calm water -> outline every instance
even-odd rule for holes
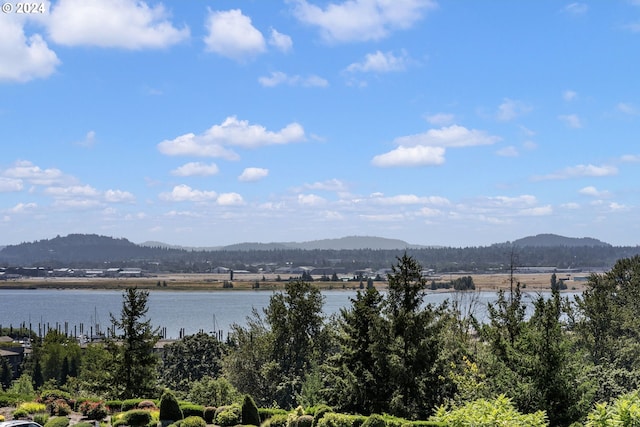
[[[11,325],[15,328],[24,323],[38,333],[40,323],[44,332],[47,324],[52,329],[59,325],[61,331],[65,333],[65,322],[70,335],[80,335],[82,326],[86,335],[96,330],[96,324],[104,332],[110,325],[110,312],[118,319],[122,305],[122,290],[61,290],[38,289],[34,290],[0,290],[0,326],[7,327]],[[236,291],[194,292],[150,291],[148,317],[154,327],[166,328],[166,337],[171,338],[179,338],[181,328],[187,335],[196,333],[201,330],[208,332],[222,330],[225,338],[231,324],[236,323],[244,325],[253,308],[260,310],[268,305],[272,291]],[[461,297],[451,293],[435,293],[427,295],[427,302],[437,304],[447,299],[463,298],[462,305],[469,307],[468,301],[473,295],[478,299],[472,308],[481,319],[486,311],[486,304],[495,301],[496,293],[492,292],[466,293]],[[350,306],[350,298],[355,298],[356,290],[328,290],[322,292],[325,299],[324,312],[327,316],[336,313],[342,308]],[[535,294],[524,296],[530,300]]]

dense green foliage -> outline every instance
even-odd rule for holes
[[[165,421],[175,421],[183,419],[183,413],[175,396],[170,390],[166,389],[163,393],[160,400],[160,412],[159,416],[160,420]]]
[[[253,398],[249,395],[245,395],[243,399],[241,410],[241,420],[243,424],[248,425],[252,425],[259,426],[261,421],[258,409]]]

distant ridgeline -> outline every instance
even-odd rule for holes
[[[109,266],[141,268],[150,272],[206,273],[217,267],[237,269],[270,271],[285,264],[353,270],[369,268],[378,269],[387,268],[397,263],[396,257],[406,252],[416,259],[423,267],[439,272],[455,271],[484,272],[508,271],[512,254],[516,255],[516,266],[586,269],[592,268],[606,269],[612,266],[616,260],[640,254],[640,247],[616,247],[592,238],[570,238],[549,234],[535,236],[489,246],[460,248],[415,246],[399,240],[370,237],[351,237],[299,243],[243,244],[213,248],[190,248],[170,247],[159,242],[139,245],[128,240],[90,234],[72,234],[67,236],[4,247],[0,252],[0,267],[95,268]]]

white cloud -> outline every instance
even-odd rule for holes
[[[398,57],[391,52],[384,53],[380,51],[375,51],[377,52],[365,55],[365,59],[361,62],[351,64],[345,69],[349,72],[365,72],[382,73],[404,71],[409,63],[409,60],[406,52],[402,51]]]
[[[220,194],[216,201],[218,205],[227,206],[232,206],[243,205],[244,201],[241,195],[237,193],[231,192],[233,193],[224,193]]]
[[[602,198],[603,197],[609,197],[611,194],[607,191],[602,191],[593,186],[588,186],[579,190],[578,192],[583,195]]]
[[[76,142],[75,144],[82,147],[89,148],[93,147],[95,145],[96,141],[95,137],[96,135],[95,131],[89,131],[85,136],[85,138],[81,141]]]
[[[364,220],[376,222],[397,222],[406,220],[404,214],[363,214],[358,216]]]
[[[490,197],[486,198],[486,204],[492,207],[507,208],[528,208],[535,205],[537,202],[537,198],[532,195],[521,195],[516,197],[502,196],[498,196]]]
[[[50,49],[40,34],[26,35],[23,26],[25,22],[16,15],[8,14],[0,14],[0,59],[0,82],[4,81],[27,82],[34,79],[45,78],[53,74],[60,62],[55,52]]]
[[[98,197],[100,194],[98,190],[89,185],[75,185],[71,186],[63,187],[59,186],[49,187],[44,190],[44,193],[53,197],[58,198],[65,198],[88,197]]]
[[[272,28],[269,40],[269,44],[274,47],[283,52],[288,52],[292,49],[293,43],[291,37],[287,35],[283,34]]]
[[[579,116],[575,114],[570,114],[568,115],[560,115],[559,114],[558,119],[565,123],[568,127],[576,129],[584,127],[583,126],[583,124]]]
[[[175,176],[210,176],[218,174],[219,170],[218,166],[214,163],[206,164],[199,162],[189,162],[171,171],[171,174]]]
[[[21,191],[24,187],[23,181],[20,179],[0,177],[0,192],[12,192]]]
[[[615,202],[611,202],[608,206],[609,210],[613,212],[621,211],[625,211],[628,210],[628,207],[622,204],[617,203]]]
[[[424,133],[405,136],[396,138],[394,142],[399,145],[404,146],[424,146],[447,147],[464,147],[493,144],[502,138],[490,135],[483,131],[473,129],[471,130],[459,125],[453,125],[437,129],[431,129]]]
[[[238,146],[246,148],[253,148],[268,145],[281,145],[305,140],[304,128],[299,124],[294,122],[276,132],[270,131],[259,125],[250,125],[248,121],[239,120],[235,117],[228,117],[222,124],[213,126],[200,135],[189,133],[178,137],[172,140],[165,140],[158,144],[158,148],[161,153],[172,156],[181,155],[188,155],[204,157],[220,157],[235,161],[240,157],[234,152],[225,146]]]
[[[418,145],[410,147],[401,146],[389,152],[380,155],[376,155],[372,160],[372,165],[380,167],[415,166],[434,166],[443,164],[445,161],[444,157],[445,149],[441,147],[427,146]]]
[[[568,102],[572,101],[576,99],[578,95],[577,92],[576,92],[572,90],[565,90],[562,95],[563,99]]]
[[[38,185],[47,185],[60,184],[64,182],[68,182],[70,178],[65,176],[59,169],[54,168],[44,169],[44,170],[28,161],[17,161],[12,167],[3,171],[2,175],[9,178],[23,179],[31,184]]]
[[[246,182],[253,182],[258,181],[268,176],[269,170],[264,168],[250,167],[244,169],[242,173],[238,178],[239,181]]]
[[[532,108],[521,101],[505,98],[499,106],[496,114],[496,118],[500,121],[510,121],[531,111]]]
[[[435,113],[437,114],[428,115],[426,118],[427,122],[433,125],[440,126],[450,125],[454,122],[455,116],[449,113]]]
[[[453,125],[439,129],[432,129],[424,133],[405,136],[396,138],[394,142],[399,147],[391,151],[374,157],[372,161],[373,165],[381,167],[408,166],[429,166],[440,165],[444,163],[445,147],[464,147],[493,144],[501,138],[490,135],[483,131],[470,130],[458,125]]]
[[[170,193],[161,193],[159,198],[166,201],[177,202],[185,201],[200,202],[214,200],[218,197],[216,191],[205,191],[193,189],[187,185],[183,184],[174,187]]]
[[[302,22],[319,28],[323,39],[330,42],[343,42],[379,40],[388,36],[392,31],[411,28],[418,21],[422,18],[424,12],[437,7],[436,1],[428,0],[347,0],[340,3],[330,3],[324,9],[318,6],[310,4],[305,0],[297,0],[295,3],[294,14]]]
[[[107,202],[116,203],[127,203],[135,201],[135,196],[131,193],[126,191],[118,190],[110,190],[105,191],[104,197]]]
[[[519,153],[516,147],[512,146],[508,146],[500,149],[496,152],[499,156],[506,157],[518,157]]]
[[[227,11],[209,11],[206,24],[208,34],[205,38],[206,50],[239,61],[245,60],[253,57],[266,51],[266,44],[262,33],[253,26],[251,18],[244,15],[240,9],[235,9]]]
[[[313,87],[325,87],[329,85],[328,81],[325,79],[315,75],[311,75],[307,77],[303,77],[299,75],[290,76],[282,72],[277,71],[272,73],[268,76],[264,76],[257,78],[260,84],[265,87],[273,87],[284,84],[292,86]]]
[[[18,204],[8,210],[11,213],[24,213],[37,208],[39,206],[35,203],[18,203]]]
[[[533,150],[537,149],[538,145],[538,144],[532,141],[525,141],[523,144],[523,148],[524,148],[527,150]]]
[[[342,192],[347,191],[347,185],[339,179],[333,179],[309,184],[305,184],[304,187],[308,189],[325,191],[338,192]]]
[[[52,8],[48,28],[51,39],[59,44],[70,46],[88,46],[111,47],[135,50],[149,48],[164,48],[181,42],[189,37],[190,33],[188,26],[178,30],[168,19],[168,13],[161,4],[151,7],[143,1],[135,0],[59,0]]]
[[[451,202],[446,198],[438,196],[419,196],[412,194],[403,194],[392,196],[385,196],[381,193],[375,193],[370,196],[370,199],[373,203],[383,205],[403,205],[426,204],[441,206],[445,206],[450,205]]]
[[[612,176],[618,174],[618,169],[614,166],[607,165],[597,166],[589,164],[590,165],[579,165],[571,167],[568,167],[560,171],[546,175],[533,177],[533,179],[537,181],[544,180],[555,180],[585,177],[597,177]]]
[[[551,205],[545,205],[547,206],[542,206],[538,207],[523,209],[519,212],[520,215],[525,216],[545,216],[550,215],[553,213],[553,209]]]
[[[326,199],[323,198],[314,194],[301,194],[299,195],[298,196],[298,203],[302,205],[309,206],[317,206],[322,205],[326,203]]]

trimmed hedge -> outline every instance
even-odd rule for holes
[[[377,414],[371,414],[367,419],[362,426],[363,427],[386,427],[387,425],[384,419],[381,415]]]
[[[285,415],[286,417],[287,412],[286,410],[278,408],[258,408],[258,411],[260,418],[263,422],[275,415]]]
[[[316,408],[315,409],[313,418],[312,427],[316,427],[318,423],[318,421],[324,417],[327,413],[333,412],[333,409],[327,405],[321,405]]]
[[[210,406],[208,406],[204,408],[203,413],[203,417],[206,423],[209,424],[213,424],[214,419],[215,417],[215,413],[217,408]]]
[[[132,409],[134,410],[127,411],[124,415],[123,420],[127,425],[132,426],[145,426],[149,424],[152,420],[152,415],[150,411],[141,409]]]
[[[223,427],[228,427],[238,425],[241,421],[241,407],[237,403],[232,405],[224,406],[219,407],[216,411],[215,419],[215,423]]]
[[[261,427],[287,427],[288,423],[288,416],[285,410],[285,413],[278,413],[274,414],[269,418],[261,424]]]
[[[160,413],[159,415],[161,422],[172,421],[174,422],[183,419],[184,415],[173,392],[167,389],[163,393],[160,400]]]
[[[69,418],[65,417],[51,417],[47,422],[44,427],[65,427],[69,426],[69,422],[70,422]]]
[[[202,417],[198,416],[188,416],[183,419],[180,424],[180,427],[206,427],[206,423],[204,419]]]
[[[367,417],[359,415],[350,415],[338,413],[326,413],[323,418],[320,419],[317,424],[318,427],[360,427],[366,421]]]
[[[127,399],[121,402],[121,412],[125,412],[129,411],[133,409],[137,409],[139,403],[144,401],[146,399],[141,399],[137,398],[139,399]]]
[[[259,426],[261,422],[259,412],[254,400],[249,394],[244,396],[241,411],[241,422],[245,425],[252,425]]]
[[[122,412],[122,401],[120,400],[109,400],[104,403],[110,414],[113,414],[118,412]]]
[[[183,415],[183,418],[185,418],[193,416],[197,416],[203,418],[204,416],[204,406],[200,405],[197,405],[189,403],[184,403],[179,405]]]

